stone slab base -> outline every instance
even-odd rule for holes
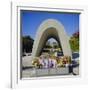
[[[22,73],[22,78],[24,78],[37,77],[47,76],[60,75],[68,75],[69,73],[69,68],[67,67],[62,67],[64,68],[60,68],[46,69],[31,69],[23,70]]]

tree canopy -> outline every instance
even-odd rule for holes
[[[79,31],[76,32],[71,36],[70,41],[70,45],[73,52],[78,51],[79,51]]]
[[[34,40],[29,36],[23,36],[22,39],[22,46],[23,52],[32,52],[32,49]]]

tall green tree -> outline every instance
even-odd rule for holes
[[[33,44],[34,40],[29,36],[23,36],[22,39],[22,51],[25,52],[32,52]]]
[[[73,52],[78,51],[79,51],[79,32],[80,31],[76,32],[71,36],[70,41],[70,45]]]

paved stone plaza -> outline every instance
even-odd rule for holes
[[[26,78],[35,77],[50,76],[57,76],[60,75],[58,76],[63,75],[73,75],[71,72],[70,74],[68,68],[56,68],[54,69],[27,69],[22,71],[22,78]],[[73,70],[76,75],[79,75],[79,67],[75,67]]]

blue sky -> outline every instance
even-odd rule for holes
[[[57,12],[59,13],[51,12],[47,12],[33,11],[21,11],[21,17],[22,31],[22,35],[24,36],[28,35],[32,37],[34,40],[35,38],[35,37],[37,30],[39,26],[44,20],[48,19],[52,18],[50,19],[55,19],[59,21],[63,24],[66,31],[67,35],[71,36],[73,33],[79,30],[79,14],[77,13],[63,13]]]

